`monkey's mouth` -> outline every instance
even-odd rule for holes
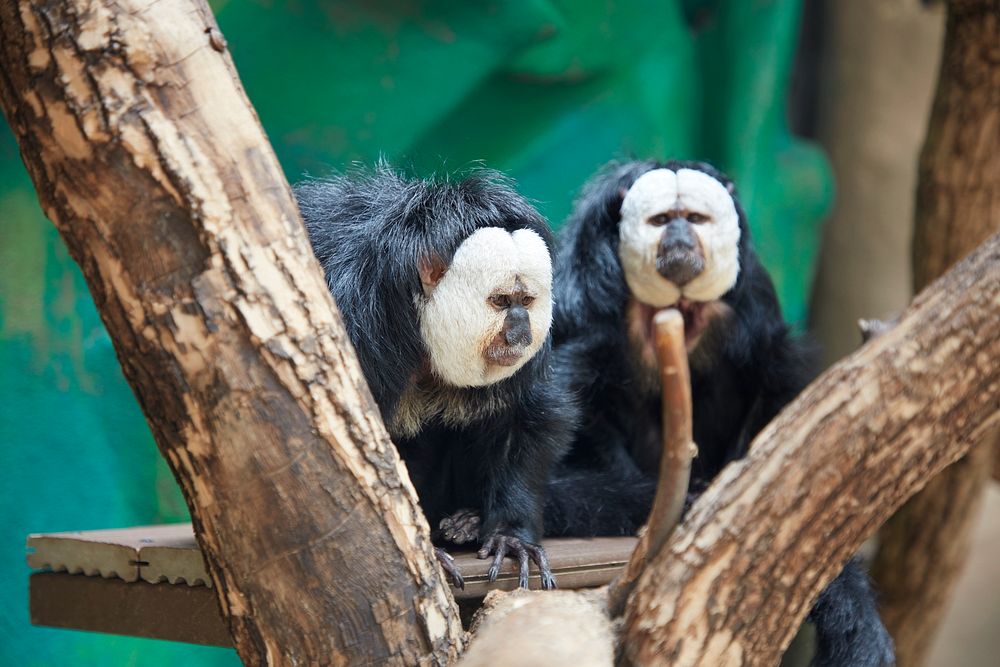
[[[526,351],[526,346],[513,346],[505,344],[499,344],[493,343],[486,350],[485,357],[492,363],[501,366],[508,367],[516,365],[522,358]]]
[[[674,306],[682,315],[684,320],[685,342],[688,351],[693,349],[711,321],[708,306],[709,302],[699,302],[681,298]]]
[[[716,313],[716,302],[699,302],[682,298],[677,302],[668,308],[676,308],[682,315],[684,323],[685,347],[690,354],[697,346],[702,335],[707,329]],[[638,302],[634,302],[638,309],[636,313],[638,320],[633,320],[638,327],[635,331],[650,356],[650,360],[655,359],[654,345],[653,318],[660,309]]]
[[[658,254],[656,261],[656,269],[658,273],[681,289],[704,271],[704,259],[698,254],[682,250],[672,250],[665,253]]]

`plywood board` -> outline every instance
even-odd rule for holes
[[[185,525],[190,534],[190,524],[139,527],[122,529],[33,534],[27,540],[29,566],[35,569],[48,569],[52,571],[120,579],[131,582],[140,579],[141,548],[155,544],[159,539],[174,538]]]
[[[29,590],[30,618],[35,625],[168,640],[207,645],[231,646],[231,639],[218,607],[214,591],[206,587],[177,586],[166,584],[151,584],[141,581],[129,582],[61,573],[36,573],[31,576]]]

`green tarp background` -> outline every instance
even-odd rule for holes
[[[375,2],[230,0],[213,2],[239,72],[290,180],[382,156],[424,172],[445,171],[477,161],[508,172],[556,225],[567,214],[576,190],[599,165],[616,156],[701,158],[716,162],[737,180],[763,258],[775,276],[786,312],[795,321],[803,320],[822,218],[833,196],[830,170],[819,151],[789,135],[785,107],[798,29],[800,0],[704,1],[575,0],[463,1],[380,0]],[[7,126],[0,129],[0,463],[5,476],[0,494],[0,665],[236,665],[234,651],[30,627],[28,620],[24,539],[28,532],[117,527],[186,519],[186,508],[153,443],[79,273],[40,208]]]

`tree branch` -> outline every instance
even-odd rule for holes
[[[647,563],[660,552],[677,525],[683,513],[690,478],[691,460],[698,450],[693,442],[692,429],[691,387],[685,342],[683,317],[677,309],[669,308],[657,313],[654,318],[654,336],[661,383],[663,424],[662,428],[663,448],[655,498],[647,524],[626,567],[609,589],[609,608],[613,616],[621,615],[626,601]]]
[[[643,665],[775,664],[822,588],[829,583],[860,544],[905,500],[1000,422],[1000,238],[999,234],[918,297],[897,325],[827,371],[795,400],[755,439],[747,458],[727,467],[695,504],[685,521],[645,570],[626,609],[624,647],[626,660]]]
[[[303,229],[286,181],[238,80],[210,11],[202,0],[51,0],[44,2],[0,1],[0,99],[42,203],[83,272],[129,381],[188,502],[198,538],[241,659],[247,664],[445,663],[456,656],[464,639],[457,612],[433,558],[428,527],[370,396]]]
[[[994,52],[1000,40],[1000,0],[950,0],[940,75],[926,140],[921,154],[913,244],[914,290],[919,291],[1000,228],[997,204],[1000,199],[1000,63]],[[1000,433],[986,433],[981,444],[970,448],[969,454],[943,472],[887,522],[880,535],[880,548],[871,569],[879,591],[883,620],[895,640],[899,667],[922,665],[967,557],[973,527],[983,492],[993,469],[995,448]]]

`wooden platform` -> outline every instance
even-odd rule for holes
[[[42,534],[34,534],[28,537],[28,565],[39,571],[30,577],[30,611],[32,624],[230,647],[229,634],[223,622],[190,523],[111,530]],[[569,589],[599,586],[610,582],[626,562],[635,545],[635,538],[597,538],[589,539],[552,539],[544,542],[559,587]],[[465,590],[451,589],[463,606],[482,598],[491,589],[512,590],[517,584],[516,566],[510,559],[497,581],[491,584],[485,580],[490,561],[477,559],[474,553],[453,553],[466,581]],[[538,576],[531,576],[531,587],[538,587]]]

